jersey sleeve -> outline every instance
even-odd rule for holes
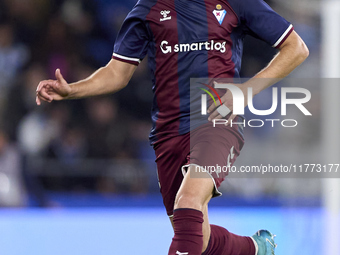
[[[148,32],[145,23],[143,19],[139,17],[138,13],[138,9],[134,8],[128,15],[124,21],[116,39],[112,58],[125,62],[132,64],[137,65],[143,60],[147,53],[147,49],[149,40]]]
[[[266,42],[272,46],[272,47],[279,48],[293,30],[293,25],[286,20],[278,14],[266,3],[262,0],[240,0],[239,3],[240,22],[244,25],[247,32],[256,37]]]

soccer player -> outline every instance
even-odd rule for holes
[[[116,40],[112,60],[104,67],[99,69],[87,79],[69,84],[65,81],[59,69],[55,70],[56,80],[47,80],[40,82],[37,88],[36,102],[39,106],[42,100],[47,101],[81,98],[117,92],[127,85],[137,66],[147,54],[152,76],[154,97],[152,111],[153,126],[150,135],[150,140],[155,150],[161,192],[166,209],[174,228],[174,235],[169,251],[169,255],[255,255],[269,255],[274,254],[275,245],[273,236],[269,231],[261,230],[251,237],[238,236],[221,227],[208,224],[208,203],[212,197],[220,195],[218,189],[225,176],[207,176],[210,178],[190,178],[190,174],[196,166],[233,164],[243,145],[243,137],[237,125],[218,127],[211,132],[211,121],[190,131],[190,78],[238,78],[240,72],[243,37],[248,34],[263,40],[280,51],[265,68],[245,83],[236,85],[245,93],[248,87],[252,87],[254,95],[273,84],[273,80],[260,78],[280,79],[286,76],[308,57],[308,49],[291,24],[275,12],[263,0],[139,0],[124,22]],[[209,119],[226,117],[229,121],[236,117],[232,112],[228,115],[212,105],[208,110],[210,114]],[[228,90],[221,98],[222,103],[232,111],[232,94]]]

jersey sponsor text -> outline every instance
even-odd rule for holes
[[[207,50],[207,51],[214,50],[222,52],[220,53],[225,53],[226,51],[226,42],[215,42],[214,40],[203,42],[188,43],[176,44],[173,46],[169,45],[169,41],[163,40],[160,45],[160,48],[164,55],[165,54],[175,52],[175,53],[182,52],[196,51]]]

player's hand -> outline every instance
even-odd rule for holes
[[[238,115],[233,114],[233,98],[232,94],[229,89],[221,98],[222,103],[227,107],[228,107],[231,113],[231,114],[227,120],[227,124],[225,125],[230,125],[231,121]],[[210,114],[208,120],[211,121],[214,119],[221,119],[225,117],[220,114],[217,110],[221,105],[218,99],[217,101],[216,99],[217,107],[214,102],[210,105],[207,111]],[[243,92],[244,98],[244,107],[248,106],[247,105],[247,89],[245,85],[243,84],[232,84],[235,86],[239,88]]]
[[[37,88],[36,93],[36,101],[37,105],[41,105],[41,101],[51,102],[54,100],[62,100],[66,98],[71,92],[71,88],[64,78],[63,77],[60,71],[60,69],[57,69],[55,73],[56,79],[57,80],[45,80],[40,82]]]

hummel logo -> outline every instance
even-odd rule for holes
[[[184,253],[177,251],[176,254],[179,255],[188,255],[190,253],[186,252],[182,252]]]
[[[159,13],[164,17],[159,19],[161,20],[160,21],[170,20],[171,18],[171,16],[168,17],[167,15],[169,15],[170,11],[168,10],[164,10]]]

